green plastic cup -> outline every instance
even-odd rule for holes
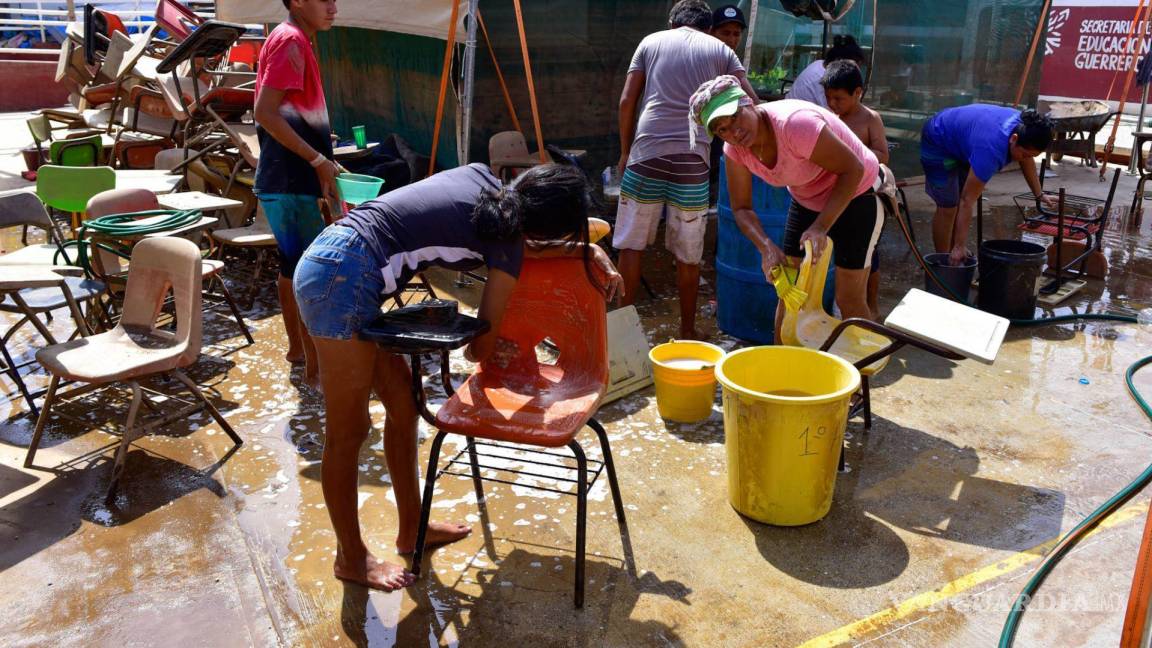
[[[358,149],[362,150],[367,148],[367,138],[365,125],[358,125],[352,127],[353,138]]]

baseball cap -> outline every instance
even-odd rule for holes
[[[718,26],[724,23],[731,22],[736,22],[743,28],[747,28],[747,23],[744,14],[737,5],[724,5],[717,8],[713,14],[713,26]]]

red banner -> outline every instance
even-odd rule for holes
[[[1048,20],[1039,94],[1046,99],[1066,98],[1120,101],[1128,70],[1136,65],[1141,57],[1149,51],[1150,26],[1145,25],[1142,39],[1140,25],[1131,30],[1137,7],[1137,0],[1054,0]],[[1133,81],[1127,101],[1140,102],[1141,89]]]

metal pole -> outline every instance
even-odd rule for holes
[[[871,81],[874,71],[878,39],[877,32],[877,26],[878,8],[879,0],[873,0],[872,15],[872,42],[867,76],[865,80],[865,92],[868,92],[874,99],[874,94],[871,94]]]
[[[743,64],[746,70],[750,70],[750,64],[756,25],[759,0],[752,0],[748,19],[749,23],[746,38]]]
[[[1149,91],[1152,84],[1146,84],[1143,88],[1142,97],[1136,125],[1134,132],[1138,133],[1143,131],[1146,110],[1149,97]],[[1130,160],[1128,172],[1131,176],[1137,173],[1137,156],[1135,150],[1131,150],[1130,153]],[[1134,138],[1133,149],[1136,145]]]
[[[475,66],[478,0],[469,0],[467,23],[467,33],[464,56],[463,73],[463,86],[461,99],[462,113],[460,132],[458,139],[459,146],[458,155],[459,165],[466,165],[469,161],[470,141],[474,94]]]
[[[37,0],[37,13],[38,19],[40,23],[40,36],[41,42],[46,42],[46,31],[44,27],[44,22],[45,18],[43,14],[43,8],[41,0]]]

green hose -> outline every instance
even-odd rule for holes
[[[1061,538],[1054,548],[1042,561],[1015,601],[1003,628],[999,643],[999,648],[1010,648],[1027,605],[1046,578],[1065,555],[1097,525],[1131,499],[1152,481],[1152,463],[1138,477],[1090,514],[1075,527]],[[1034,319],[1015,319],[1010,321],[1013,326],[1029,327],[1085,320],[1110,321],[1128,323],[1138,323],[1137,317],[1124,315],[1103,313],[1099,314],[1073,314]],[[901,226],[906,239],[920,264],[933,282],[945,291],[956,301],[967,305],[967,301],[961,298],[945,283],[939,279],[925,261],[913,242],[908,225],[897,209],[897,219]],[[1132,364],[1126,372],[1126,385],[1129,393],[1148,418],[1152,421],[1152,408],[1135,387],[1134,376],[1140,369],[1152,363],[1152,356],[1147,356]]]
[[[999,643],[1000,648],[1008,648],[1012,646],[1022,616],[1027,604],[1056,565],[1082,538],[1104,519],[1132,498],[1152,481],[1152,463],[1138,477],[1094,511],[1061,539],[1052,552],[1047,555],[1038,567],[1021,592],[1009,613],[1002,631]],[[1135,387],[1134,376],[1140,369],[1152,363],[1152,356],[1147,356],[1130,365],[1126,373],[1126,385],[1129,393],[1148,418],[1152,421],[1152,408]],[[1121,321],[1137,322],[1135,318],[1127,318]]]
[[[121,249],[102,243],[92,243],[88,238],[89,233],[111,239],[126,239],[172,231],[192,225],[200,221],[203,213],[198,210],[153,210],[141,212],[108,215],[84,222],[77,233],[76,239],[65,243],[54,257],[54,263],[58,263],[62,254],[66,262],[70,261],[67,256],[66,249],[75,248],[77,252],[77,265],[84,269],[89,277],[93,276],[90,258],[90,248],[94,245],[100,249],[124,258],[130,258],[130,248]],[[139,220],[160,216],[165,217],[146,224],[139,224]]]

